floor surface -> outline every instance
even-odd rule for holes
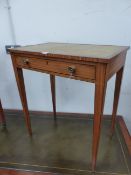
[[[49,116],[42,116],[40,115],[36,116],[32,115],[31,117],[33,134],[32,138],[30,138],[26,129],[24,120],[22,115],[11,114],[7,114],[7,130],[0,130],[0,168],[10,168],[35,171],[42,172],[50,172],[64,174],[84,174],[88,175],[92,174],[91,167],[91,159],[92,137],[92,131],[93,121],[90,117],[85,118],[79,117],[62,116],[58,116],[57,121],[58,122],[54,122],[53,117]],[[119,127],[117,125],[114,135],[112,139],[110,139],[109,134],[111,123],[110,119],[104,119],[102,125],[102,129],[96,170],[95,174],[104,175],[127,175],[131,174],[130,170],[131,168],[131,159],[128,153],[122,137]]]

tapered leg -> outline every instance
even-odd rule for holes
[[[103,65],[99,65],[96,71],[97,71],[96,76],[95,93],[94,111],[94,115],[93,132],[93,137],[92,154],[92,171],[94,171],[95,170],[97,157],[99,143],[100,137],[101,124],[101,120],[103,113],[104,104],[106,91],[107,82],[105,80],[105,67]]]
[[[6,127],[6,122],[5,117],[2,106],[1,101],[0,99],[0,124],[1,122],[3,126]]]
[[[14,70],[16,79],[19,92],[21,100],[21,102],[22,104],[25,117],[26,125],[30,136],[31,134],[32,136],[32,132],[30,118],[28,108],[26,96],[25,87],[24,83],[23,72],[21,68],[16,68],[14,65]]]
[[[117,112],[119,99],[120,93],[121,85],[123,74],[124,67],[123,67],[117,72],[116,77],[115,87],[114,98],[113,108],[112,115],[112,119],[111,130],[111,134],[112,136],[115,126],[116,114]]]
[[[51,91],[52,95],[52,98],[53,109],[54,115],[54,120],[56,120],[56,101],[55,88],[55,76],[54,75],[50,75]]]

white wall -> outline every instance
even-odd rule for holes
[[[85,43],[105,44],[126,45],[130,45],[131,41],[131,0],[93,0],[32,0],[10,0],[17,44],[24,45],[42,43],[52,41],[62,42]],[[5,0],[0,0],[0,48],[3,52],[0,52],[0,80],[1,84],[0,89],[0,95],[4,108],[21,108],[21,105],[17,89],[10,59],[10,56],[6,55],[4,49],[4,45],[12,43],[7,13],[7,9],[4,7]],[[57,91],[57,111],[92,113],[93,109],[94,85],[89,83],[57,77],[56,85]],[[30,110],[52,110],[51,97],[50,91],[49,76],[45,74],[28,71],[24,71],[24,72],[28,101]],[[131,133],[131,80],[130,76],[131,58],[131,51],[128,52],[123,82],[118,113],[124,116],[129,129]],[[110,80],[108,84],[105,113],[111,113],[115,77]]]

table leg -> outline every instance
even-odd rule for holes
[[[30,118],[29,114],[27,101],[26,96],[24,81],[23,72],[21,68],[16,68],[14,65],[14,70],[16,79],[19,92],[21,100],[21,102],[22,104],[25,117],[26,125],[30,136],[31,134],[32,136],[32,132]]]
[[[6,122],[5,117],[2,106],[1,101],[0,99],[0,124],[1,122],[3,126],[6,127]]]
[[[111,132],[111,136],[113,134],[115,126],[116,114],[117,112],[119,99],[121,87],[122,80],[124,67],[122,67],[116,74],[116,76],[115,89],[114,96],[113,109],[112,113],[112,117]]]
[[[96,166],[96,162],[98,150],[99,143],[100,137],[101,124],[101,120],[103,113],[104,104],[106,91],[107,82],[105,80],[105,72],[106,70],[104,66],[103,65],[99,65],[101,66],[98,66],[96,74],[95,92],[95,96],[94,109],[94,115],[93,132],[93,137],[92,154],[92,171],[94,171]]]
[[[55,76],[54,75],[50,75],[51,91],[52,95],[52,98],[53,110],[54,116],[54,120],[56,120],[56,101],[55,88]]]

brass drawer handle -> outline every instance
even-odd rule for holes
[[[67,69],[69,74],[71,75],[69,76],[73,76],[73,74],[74,74],[76,70],[75,66],[69,66]]]
[[[29,64],[29,59],[23,59],[23,63],[25,64]]]

